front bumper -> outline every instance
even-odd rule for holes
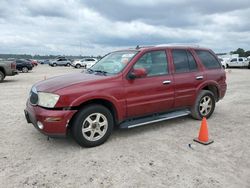
[[[37,106],[33,106],[27,102],[26,108],[24,111],[26,119],[28,123],[32,123],[34,126],[36,128],[41,132],[46,135],[51,136],[66,136],[68,124],[72,117],[76,112],[76,110],[50,110]],[[38,122],[42,123],[43,127],[42,129],[38,127]]]

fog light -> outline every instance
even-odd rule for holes
[[[37,125],[39,129],[43,129],[44,127],[42,123],[38,121],[37,124]]]

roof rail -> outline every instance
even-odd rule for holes
[[[166,44],[163,44],[155,45],[155,47],[163,47],[168,46],[166,47],[171,46],[186,46],[195,47],[199,48],[200,46],[197,44],[183,43],[170,43]]]
[[[137,49],[151,47],[155,47],[155,45],[137,45],[136,48]]]

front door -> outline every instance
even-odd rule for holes
[[[154,51],[145,53],[134,65],[131,71],[139,68],[145,69],[147,73],[146,77],[131,79],[127,78],[125,85],[126,98],[127,108],[127,118],[151,114],[159,112],[163,112],[168,110],[173,107],[174,101],[174,89],[173,84],[174,86],[172,75],[169,74],[169,70],[167,60],[166,52],[164,50],[160,51]]]

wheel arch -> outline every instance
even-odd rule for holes
[[[118,112],[118,111],[115,105],[109,100],[101,98],[97,98],[89,100],[83,102],[79,105],[75,107],[77,111],[78,111],[85,107],[86,106],[88,106],[94,104],[98,104],[103,106],[107,108],[111,113],[113,115],[114,125],[117,125],[119,121]],[[69,123],[68,129],[69,128],[71,128],[72,124],[72,122],[77,113],[75,113],[71,119]]]
[[[2,67],[0,67],[0,71],[4,74],[5,77],[6,75],[6,73],[4,68]]]
[[[209,90],[210,91],[214,94],[216,102],[220,101],[219,100],[219,91],[218,87],[214,84],[210,84],[212,83],[208,84],[202,87],[200,90]]]

